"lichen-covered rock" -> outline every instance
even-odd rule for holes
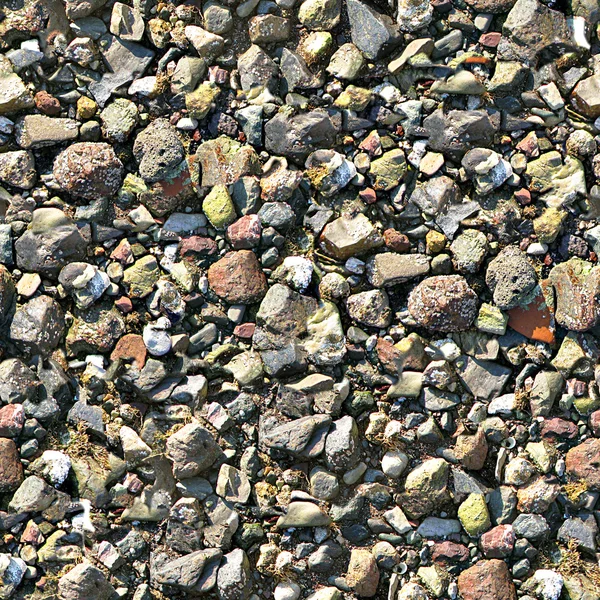
[[[121,184],[124,172],[123,165],[109,144],[97,142],[79,142],[73,144],[59,154],[54,161],[53,174],[59,186],[66,192],[76,197],[92,200],[115,195]]]
[[[447,332],[467,330],[477,316],[478,297],[470,287],[462,276],[455,275],[429,277],[414,288],[409,297],[408,306],[410,313],[419,325],[431,330]]]

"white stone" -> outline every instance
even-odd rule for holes
[[[547,84],[540,86],[538,92],[539,94],[546,103],[551,110],[555,111],[560,109],[564,107],[564,101],[562,97],[558,88],[554,82],[551,82]]]
[[[62,452],[53,450],[45,450],[39,460],[43,463],[42,474],[47,481],[56,487],[60,486],[67,479],[71,466],[71,460],[68,455]]]
[[[515,409],[516,405],[515,393],[508,393],[493,399],[488,406],[488,414],[493,415],[511,415]]]
[[[172,213],[163,226],[163,230],[178,233],[189,233],[201,227],[205,227],[207,224],[207,219],[205,215],[200,213]]]
[[[382,469],[386,476],[395,479],[400,477],[408,465],[408,456],[401,451],[391,450],[385,453],[381,461]]]
[[[296,600],[299,598],[301,591],[300,587],[296,583],[289,581],[278,583],[273,593],[274,600]]]
[[[399,506],[395,506],[394,508],[385,512],[383,516],[388,523],[401,535],[407,533],[413,529],[409,522],[407,518]]]
[[[536,590],[537,594],[535,595],[541,598],[541,600],[558,600],[561,594],[563,586],[563,577],[555,571],[547,569],[540,569],[535,572],[530,580],[528,580],[528,585],[532,579],[537,583]]]
[[[149,353],[154,356],[162,356],[168,353],[171,349],[172,344],[171,337],[168,332],[161,328],[160,329],[152,324],[149,324],[144,327],[143,334],[143,340]]]

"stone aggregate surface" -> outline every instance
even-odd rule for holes
[[[0,600],[355,600],[600,600],[600,2],[588,0],[0,0]]]

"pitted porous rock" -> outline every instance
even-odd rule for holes
[[[123,177],[123,165],[116,155],[112,147],[107,143],[77,142],[68,147],[57,156],[54,162],[53,175],[61,189],[75,197],[94,200],[106,197],[111,197],[119,190]]]
[[[469,328],[477,315],[478,301],[477,295],[469,286],[465,278],[457,275],[429,277],[415,287],[409,296],[408,307],[410,313],[420,326],[436,331],[450,332],[463,331]]]
[[[496,305],[503,310],[511,309],[526,301],[537,284],[537,276],[535,270],[523,252],[513,246],[508,246],[500,254],[489,263],[486,274],[486,282],[493,294],[493,298]]]
[[[165,119],[156,119],[136,137],[133,147],[133,153],[139,165],[139,172],[144,181],[153,182],[166,178],[184,160],[185,154],[184,148],[175,128]]]

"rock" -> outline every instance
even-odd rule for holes
[[[264,88],[268,90],[274,91],[276,80],[279,70],[277,66],[269,55],[257,45],[251,45],[249,49],[238,57],[238,67],[242,88],[245,91]]]
[[[20,404],[9,404],[0,408],[0,436],[6,438],[17,437],[21,432],[25,419],[24,407]],[[14,382],[3,377],[6,372],[7,374],[6,364],[17,359],[9,359],[0,364],[0,376],[4,382],[0,384],[0,398],[4,401],[12,401],[15,389]],[[26,392],[31,396],[37,393],[37,386],[38,382],[34,380],[32,371],[30,371],[32,376],[31,385],[27,381],[26,386]],[[17,391],[18,397],[25,398]]]
[[[285,156],[296,162],[302,163],[310,153],[320,148],[325,148],[333,145],[338,130],[327,113],[323,111],[313,111],[289,117],[279,113],[265,124],[265,146],[268,151],[279,156]]]
[[[217,295],[232,304],[250,304],[260,301],[268,291],[267,282],[254,253],[248,250],[227,253],[222,259],[210,267],[208,274],[209,283]]]
[[[155,257],[147,255],[139,259],[130,267],[124,271],[123,280],[129,295],[132,298],[143,298],[149,295],[152,291],[160,276],[160,272]]]
[[[370,284],[376,287],[387,287],[396,285],[424,275],[428,274],[429,270],[429,260],[427,256],[420,254],[398,254],[389,252],[374,255],[367,263],[367,274]]]
[[[354,467],[360,459],[360,448],[358,434],[358,430],[355,420],[350,416],[346,416],[333,423],[325,443],[325,453],[328,466],[335,471],[346,471]]]
[[[311,30],[320,31],[325,31],[330,30],[337,26],[340,20],[341,10],[341,4],[340,0],[304,0],[298,10],[298,19],[302,25]]]
[[[23,81],[16,73],[6,72],[0,68],[0,116],[14,113],[20,110],[34,107],[34,101]]]
[[[231,502],[237,502],[246,503],[251,493],[251,486],[249,481],[245,474],[237,469],[228,465],[222,465],[219,474],[216,487],[216,493],[225,499]]]
[[[35,184],[37,177],[33,153],[25,151],[15,151],[13,152],[7,152],[0,154],[0,181],[22,189],[31,189]]]
[[[338,259],[343,260],[381,246],[383,244],[383,240],[377,232],[367,217],[360,213],[353,217],[342,216],[329,224],[325,227],[321,235],[320,242],[325,251]]]
[[[0,492],[6,493],[17,489],[23,481],[23,468],[19,459],[17,448],[14,441],[4,438],[0,438]]]
[[[467,71],[461,71],[450,76],[445,80],[439,80],[434,83],[431,88],[431,92],[438,94],[451,94],[480,95],[486,92],[485,86],[471,73]]]
[[[544,154],[537,159],[528,163],[525,174],[530,180],[529,189],[540,194],[540,198],[550,207],[558,208],[571,204],[579,197],[588,194],[585,179],[585,173],[582,163],[576,158],[567,155],[562,162],[560,153],[552,151]]]
[[[368,549],[355,548],[351,551],[350,560],[346,577],[346,581],[352,590],[360,597],[372,597],[376,594],[380,576],[376,561]]]
[[[490,518],[485,500],[483,495],[474,493],[469,495],[460,505],[457,513],[463,527],[469,536],[476,537],[480,535],[489,529],[491,525]]]
[[[15,513],[31,512],[33,513],[43,511],[49,508],[55,500],[57,496],[57,492],[38,477],[34,476],[28,476],[21,484],[13,496],[9,504],[9,510]]]
[[[405,470],[408,465],[408,457],[403,452],[391,450],[384,454],[381,461],[382,469],[386,476],[395,479],[399,478]]]
[[[459,575],[458,582],[459,593],[466,600],[516,600],[516,592],[509,573],[508,568],[505,562],[497,559],[479,561],[476,565],[464,571]]]
[[[223,557],[223,562],[219,569],[217,577],[217,585],[220,599],[225,600],[246,600],[250,597],[253,586],[253,580],[250,565],[248,558],[243,550],[238,548]]]
[[[221,55],[224,45],[224,38],[195,25],[187,25],[184,30],[186,38],[188,39],[201,58],[211,61]]]
[[[437,331],[461,331],[467,329],[475,319],[477,315],[477,296],[468,285],[465,279],[457,275],[445,276],[440,275],[428,278],[415,287],[409,296],[408,308],[412,316],[421,326]]]
[[[204,142],[199,146],[196,155],[202,167],[202,186],[210,187],[218,185],[232,185],[244,176],[258,173],[259,166],[258,157],[254,149],[247,145],[242,146],[240,143],[225,136],[221,136],[215,139]]]
[[[30,467],[33,472],[40,475],[54,487],[58,487],[64,483],[68,476],[71,468],[71,461],[68,455],[62,452],[53,450],[45,450],[40,457],[33,462]]]
[[[21,148],[28,149],[35,149],[43,147],[57,145],[70,140],[76,139],[79,133],[79,123],[73,119],[63,118],[53,118],[43,115],[26,115],[17,121],[15,131],[16,141]]]
[[[537,277],[536,272],[524,253],[512,246],[509,246],[498,254],[489,264],[486,273],[486,282],[493,294],[494,303],[502,310],[509,310],[527,302],[537,283]]]
[[[145,26],[142,15],[139,10],[130,7],[117,1],[113,6],[111,15],[110,28],[111,33],[125,40],[138,41],[142,39]]]
[[[331,58],[326,70],[329,73],[340,79],[351,80],[356,79],[364,67],[365,61],[361,52],[354,44],[348,43],[340,46]]]
[[[78,308],[84,309],[90,307],[94,302],[98,300],[110,285],[110,280],[107,274],[96,267],[87,263],[72,262],[65,266],[61,271],[58,278],[60,283],[66,291],[72,295]]]
[[[493,76],[490,80],[487,88],[489,93],[492,93],[499,97],[512,95],[515,90],[523,87],[529,71],[521,62],[515,61],[507,60],[505,61],[499,61],[496,65]]]
[[[566,470],[568,474],[578,480],[582,480],[591,490],[596,490],[600,489],[600,474],[597,468],[600,455],[600,438],[588,439],[568,451],[566,457]]]
[[[379,59],[388,54],[401,43],[401,37],[397,26],[390,17],[377,11],[373,8],[360,0],[350,0],[346,3],[350,25],[352,41],[356,46],[369,60]]]
[[[286,451],[295,455],[299,454],[306,450],[314,436],[319,434],[319,430],[323,430],[326,433],[331,423],[331,418],[327,415],[312,415],[303,417],[275,427],[271,428],[262,435],[262,443],[268,447]]]
[[[87,247],[87,243],[74,223],[64,212],[55,208],[41,208],[33,211],[33,218],[29,227],[25,232],[15,243],[17,265],[22,269],[29,271],[37,272],[49,277],[56,277],[63,266],[72,260],[76,261],[84,258]]]
[[[431,23],[433,16],[433,7],[427,2],[421,2],[417,0],[401,0],[397,2],[397,8],[396,19],[402,31],[413,32],[417,31]]]
[[[596,119],[600,114],[600,79],[597,75],[581,80],[577,85],[573,91],[572,102],[576,109],[586,116],[592,119]]]
[[[372,290],[352,295],[347,299],[347,306],[348,314],[357,322],[367,326],[383,329],[389,326],[391,322],[392,316],[388,298],[386,292],[378,290]]]
[[[477,230],[467,229],[456,238],[451,244],[450,249],[453,255],[453,260],[456,270],[461,273],[474,273],[478,271],[484,259],[488,249],[487,238],[483,233]]]
[[[529,397],[532,415],[534,417],[545,416],[549,416],[555,401],[561,393],[563,382],[561,374],[553,371],[541,371],[536,376],[532,387],[529,392]]]
[[[317,505],[310,502],[295,501],[289,504],[287,513],[277,521],[277,529],[284,529],[292,527],[319,527],[328,526],[331,521],[328,515],[323,512]]]
[[[460,111],[456,110],[444,113],[442,109],[438,109],[423,120],[424,131],[428,137],[428,146],[430,150],[440,152],[453,158],[461,158],[470,148],[481,147],[486,148],[491,145],[495,129],[489,117],[485,111]]]
[[[184,148],[175,128],[165,119],[156,119],[140,133],[136,137],[133,147],[133,153],[139,165],[139,173],[144,180],[150,182],[159,181],[169,176],[172,172],[183,160],[185,156]]]
[[[598,309],[598,300],[600,296],[600,269],[577,257],[573,257],[566,262],[557,265],[551,270],[549,277],[556,294],[556,309],[555,313],[557,322],[564,327],[573,331],[586,331],[596,325],[600,316]]]
[[[353,163],[338,153],[330,150],[318,150],[309,155],[306,162],[308,169],[304,174],[310,179],[313,186],[318,189],[321,194],[326,197],[331,197],[347,186],[356,175],[356,168]]]
[[[402,507],[409,517],[416,518],[426,514],[447,500],[449,496],[447,489],[449,470],[448,463],[442,459],[428,459],[407,475],[402,496]]]
[[[62,190],[74,196],[92,200],[116,194],[121,184],[123,177],[123,166],[110,145],[103,143],[79,142],[71,145],[57,156],[54,162],[53,175]]]
[[[13,597],[14,593],[20,584],[27,571],[27,565],[21,558],[13,557],[9,554],[0,554],[0,596],[3,598],[9,598]]]
[[[73,322],[67,334],[66,343],[68,350],[75,354],[83,352],[90,353],[111,351],[119,338],[125,333],[125,323],[119,311],[107,301],[92,306],[87,309],[76,309]]]
[[[30,401],[37,401],[40,382],[36,374],[20,359],[8,359],[0,363],[0,399],[4,402],[12,404],[14,408],[6,407],[0,410],[11,414],[14,409],[18,410],[19,403]]]
[[[49,296],[37,296],[29,301],[16,312],[10,327],[10,336],[14,343],[24,351],[35,354],[48,355],[59,343],[65,331],[65,325],[64,314],[59,304]]]
[[[562,575],[554,571],[546,569],[538,569],[528,580],[524,582],[523,589],[526,593],[531,593],[545,600],[559,600],[563,587],[563,579]]]
[[[567,544],[572,540],[574,540],[578,548],[590,554],[594,554],[596,550],[595,533],[597,532],[595,527],[590,527],[588,523],[578,518],[568,518],[561,526],[557,534],[557,539]]]
[[[265,15],[258,15],[250,19],[248,26],[249,36],[252,43],[259,44],[266,44],[286,41],[290,34],[290,20],[271,14]]]
[[[186,108],[190,117],[199,120],[204,119],[214,107],[217,99],[220,93],[218,86],[212,82],[204,82],[198,86],[195,90],[186,94],[185,99]]]
[[[84,600],[88,598],[96,598],[99,600],[108,600],[115,592],[114,588],[107,580],[103,572],[97,568],[86,562],[77,565],[66,574],[59,579],[58,586],[59,597],[63,600]]]
[[[375,190],[389,191],[395,187],[402,181],[407,169],[404,153],[401,149],[396,149],[388,151],[380,158],[372,161],[369,173]]]
[[[420,210],[427,214],[436,215],[443,211],[448,205],[458,202],[459,190],[455,182],[447,176],[441,176],[435,177],[417,185],[410,198],[411,202],[418,206]]]
[[[564,15],[557,11],[553,10],[536,0],[518,0],[511,9],[503,25],[503,38],[498,48],[498,54],[505,60],[518,60],[530,65],[535,65],[539,57],[543,53],[555,54],[575,49]]]
[[[220,454],[219,446],[209,431],[194,422],[186,425],[168,438],[166,445],[167,455],[173,462],[173,474],[179,479],[195,477],[204,473],[213,464]]]
[[[202,205],[202,209],[208,219],[216,229],[225,229],[234,222],[236,218],[236,214],[234,205],[225,186],[221,185],[213,186],[213,188],[205,198]]]
[[[466,153],[461,162],[467,173],[473,180],[475,184],[475,188],[478,194],[485,195],[500,187],[513,173],[512,166],[500,155],[492,150],[485,148],[475,148]]]

